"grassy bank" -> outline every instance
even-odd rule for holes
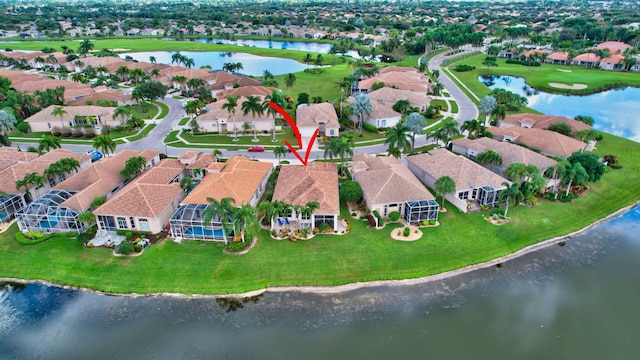
[[[225,256],[220,245],[185,242],[179,244],[166,240],[147,249],[141,256],[133,258],[114,257],[108,249],[85,249],[74,241],[56,239],[34,245],[22,245],[15,240],[16,225],[0,236],[0,276],[30,279],[42,279],[64,284],[89,287],[112,292],[130,293],[158,292],[203,293],[236,293],[268,287],[291,285],[335,285],[361,281],[413,278],[439,273],[486,261],[518,250],[528,245],[577,230],[640,199],[640,188],[627,185],[640,182],[640,144],[606,134],[604,141],[598,144],[597,154],[616,154],[624,168],[609,172],[582,197],[570,204],[543,201],[536,207],[515,207],[510,209],[511,223],[501,226],[495,226],[484,220],[481,213],[463,214],[447,203],[448,212],[441,214],[439,227],[424,229],[424,236],[416,242],[393,241],[389,235],[393,226],[380,230],[370,230],[364,222],[352,218],[352,232],[348,236],[324,235],[296,243],[272,240],[266,232],[262,233],[256,247],[244,256]],[[343,204],[342,216],[350,217]]]
[[[509,75],[527,78],[526,83],[539,90],[551,93],[557,93],[575,95],[584,95],[594,93],[613,88],[629,86],[640,87],[640,72],[626,72],[592,69],[576,66],[564,66],[548,64],[543,64],[538,67],[529,67],[517,64],[507,64],[505,59],[497,59],[498,67],[488,67],[482,64],[487,54],[480,54],[448,64],[448,69],[481,98],[490,92],[486,86],[477,80],[478,75]],[[568,85],[579,84],[584,84],[588,86],[586,89],[580,90],[562,89],[550,86],[551,81]],[[464,72],[457,72],[452,70],[459,64],[464,64],[475,66],[475,70]]]

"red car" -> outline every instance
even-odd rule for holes
[[[263,152],[265,151],[264,147],[258,146],[251,146],[253,147],[249,147],[248,151],[251,152]]]

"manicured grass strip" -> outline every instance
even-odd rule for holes
[[[447,101],[443,100],[436,99],[438,100],[432,100],[430,104],[431,105],[440,105],[445,111],[448,109],[447,105]]]
[[[178,142],[180,140],[177,138],[177,134],[180,132],[176,130],[174,131],[172,131],[165,137],[164,142],[165,144],[169,144],[174,142]]]
[[[449,100],[448,102],[450,105],[450,112],[455,114],[459,112],[458,104],[454,101],[453,100]]]
[[[161,110],[159,115],[158,115],[156,119],[161,120],[159,119],[164,119],[169,112],[169,107],[165,104],[159,101],[152,101],[152,103],[160,107]]]
[[[178,125],[183,126],[188,124],[186,123],[188,123],[190,119],[189,117],[184,117],[186,118],[182,118],[179,122]]]
[[[157,107],[150,104],[149,108],[147,112],[142,112],[140,106],[136,105],[131,107],[132,112],[132,116],[135,116],[140,119],[151,119],[157,115],[159,111]]]
[[[134,136],[128,137],[125,139],[131,142],[139,140],[143,138],[152,130],[156,127],[156,124],[149,124],[145,126],[140,133]]]

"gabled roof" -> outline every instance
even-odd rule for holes
[[[600,61],[600,57],[593,53],[584,53],[577,56],[572,59],[573,62],[577,61],[588,62],[598,62]]]
[[[618,54],[614,54],[610,56],[602,59],[601,62],[602,63],[624,64],[624,55]]]
[[[611,54],[622,53],[624,53],[625,50],[629,48],[633,48],[634,47],[630,45],[623,42],[615,41],[608,41],[597,45],[596,48],[599,49],[607,49],[609,50]]]
[[[116,108],[112,107],[91,106],[87,105],[77,106],[62,106],[50,105],[50,106],[24,120],[29,123],[48,122],[55,126],[61,122],[66,124],[70,121],[73,121],[75,116],[94,116],[109,120],[112,120],[113,114]],[[61,116],[53,116],[52,113],[55,107],[61,107],[67,112]]]
[[[227,197],[233,198],[237,207],[243,204],[248,204],[251,199],[265,177],[270,171],[272,167],[271,163],[252,161],[245,157],[241,156],[234,156],[227,161],[220,172],[212,172],[207,174],[200,183],[182,202],[182,204],[208,204],[207,199],[208,197],[220,200]]]
[[[331,103],[325,102],[323,103],[315,104],[311,104],[307,106],[301,107],[296,110],[296,122],[298,127],[318,127],[319,123],[324,123],[327,128],[335,128],[339,127],[338,117],[334,107]]]
[[[545,129],[554,124],[560,122],[570,126],[573,132],[585,130],[589,130],[591,126],[573,119],[562,116],[544,115],[523,113],[521,114],[514,114],[506,116],[501,122],[514,125],[529,124],[534,128]]]
[[[478,154],[488,150],[492,150],[501,156],[503,161],[502,164],[505,168],[514,163],[522,163],[526,165],[534,165],[542,170],[555,166],[556,161],[522,146],[506,142],[499,141],[485,137],[472,140],[465,138],[456,139],[452,141],[453,144],[477,150]]]
[[[407,100],[413,106],[417,106],[430,105],[431,99],[423,93],[406,90],[395,89],[390,87],[384,87],[366,94],[366,96],[370,98],[372,103],[375,101],[384,103],[392,107],[398,100]]]
[[[319,203],[320,207],[314,212],[318,214],[339,214],[340,210],[337,168],[336,164],[331,162],[311,162],[306,167],[302,165],[294,165],[282,166],[274,192],[273,196],[273,200],[282,201],[289,204],[303,206],[310,202],[315,201]]]
[[[586,145],[584,142],[574,139],[553,131],[541,129],[512,126],[505,128],[490,127],[488,130],[493,134],[494,138],[498,138],[502,139],[504,135],[517,138],[513,141],[544,152],[564,157],[568,157],[574,152],[584,149]]]
[[[179,176],[184,167],[177,160],[171,159],[164,159],[157,165],[147,170],[135,179],[123,189],[118,192],[104,204],[94,211],[94,214],[99,215],[133,216],[140,217],[157,217],[166,209],[168,205],[181,195],[183,191],[178,182],[169,183]]]
[[[434,199],[434,197],[406,166],[397,159],[393,157],[378,157],[367,154],[363,154],[354,156],[353,165],[355,171],[354,178],[360,185],[362,189],[364,197],[368,204],[380,204]]]
[[[568,60],[569,56],[569,53],[567,52],[554,52],[547,56],[547,59],[562,61],[564,61]]]
[[[461,191],[486,186],[490,186],[496,189],[504,188],[503,182],[508,182],[506,179],[481,166],[464,156],[456,155],[449,151],[443,148],[431,150],[427,153],[407,157],[407,161],[426,173],[436,180],[443,176],[448,176],[452,178],[456,185],[456,191]]]
[[[247,96],[251,95],[264,97],[271,94],[274,91],[278,91],[278,89],[269,87],[257,86],[244,86],[225,90],[217,95],[218,99],[222,99],[228,96]]]

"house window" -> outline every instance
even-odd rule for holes
[[[50,123],[47,123],[48,130],[49,129],[51,129],[51,127]]]
[[[335,132],[333,131],[336,129],[330,129],[329,132],[329,136],[335,136]]]
[[[130,217],[129,221],[130,219],[130,222],[131,228],[134,229],[136,228],[135,224],[134,219],[133,217]]]
[[[476,199],[477,197],[477,195],[478,189],[473,189],[472,195],[472,199]]]
[[[468,199],[469,195],[469,191],[465,191],[458,194],[459,199],[464,200]]]
[[[118,229],[127,229],[127,223],[126,218],[122,217],[118,217],[117,220],[118,225]]]
[[[387,124],[386,119],[383,119],[379,121],[379,125],[380,123],[379,127],[384,127],[388,126],[385,124]]]
[[[140,218],[138,221],[139,226],[140,230],[145,231],[149,231],[150,229],[148,219],[144,218]]]

